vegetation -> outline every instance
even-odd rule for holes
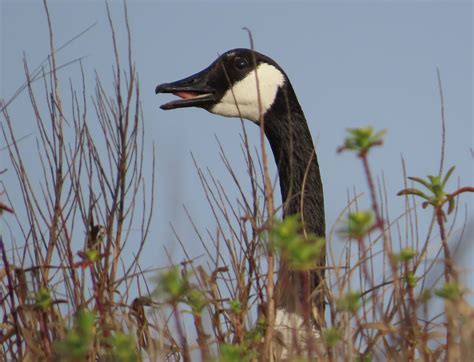
[[[474,309],[465,300],[468,291],[461,283],[448,244],[462,194],[474,191],[471,186],[448,189],[448,181],[455,171],[454,167],[443,173],[442,160],[439,174],[425,178],[409,177],[399,195],[405,198],[407,207],[403,217],[391,220],[383,202],[386,191],[375,183],[368,157],[382,145],[385,131],[376,132],[370,127],[351,129],[339,150],[356,154],[365,172],[371,205],[370,210],[358,210],[358,196],[351,200],[325,240],[301,233],[302,226],[298,216],[277,221],[273,206],[273,193],[264,188],[266,163],[252,156],[245,132],[243,140],[252,192],[245,193],[223,151],[223,162],[241,193],[238,207],[226,197],[225,190],[218,182],[198,169],[203,188],[218,226],[216,236],[198,234],[208,260],[190,258],[161,272],[141,269],[140,256],[145,247],[153,214],[154,177],[146,182],[142,177],[144,165],[143,124],[138,77],[132,58],[130,30],[125,12],[128,40],[125,63],[121,62],[120,51],[110,13],[107,9],[115,55],[113,91],[110,95],[97,75],[95,91],[70,85],[69,94],[61,90],[52,22],[45,4],[50,33],[51,49],[47,67],[31,72],[25,58],[26,85],[37,126],[39,163],[44,174],[32,174],[24,165],[28,150],[22,149],[6,102],[0,105],[3,118],[1,127],[8,154],[22,193],[23,204],[12,204],[6,184],[0,217],[14,225],[15,233],[0,235],[0,280],[2,313],[1,355],[4,360],[114,361],[165,360],[245,361],[278,359],[278,334],[273,335],[276,347],[271,354],[264,348],[265,338],[274,321],[265,314],[272,295],[274,278],[267,275],[273,268],[274,258],[284,254],[295,268],[308,269],[324,246],[329,251],[327,290],[328,316],[319,341],[309,348],[297,341],[287,348],[291,360],[354,361],[389,360],[459,360],[474,355]],[[433,213],[433,226],[422,241],[409,232],[403,240],[395,240],[391,228],[410,228],[417,223],[420,201],[424,211]],[[444,313],[429,320],[427,310],[434,298],[444,301]],[[426,276],[441,262],[445,281],[429,284]],[[135,254],[131,263],[123,264],[123,248],[133,241]],[[332,248],[336,235],[344,239],[344,253],[337,257]],[[141,224],[139,240],[128,231],[137,222]],[[428,247],[440,250],[435,259],[428,259]],[[32,85],[38,78],[44,81],[42,93]],[[98,124],[100,132],[92,131],[91,124]],[[66,96],[71,99],[71,107],[66,108]]]

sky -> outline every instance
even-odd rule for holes
[[[374,151],[369,158],[375,175],[385,179],[392,218],[403,212],[403,199],[395,196],[403,186],[401,158],[405,158],[408,175],[424,176],[438,173],[441,145],[441,121],[437,69],[440,71],[445,101],[446,127],[446,166],[457,165],[451,186],[474,184],[473,155],[473,4],[467,1],[277,1],[204,1],[128,1],[134,58],[139,76],[146,132],[145,137],[146,161],[150,165],[154,144],[157,158],[156,202],[151,233],[142,263],[146,266],[164,266],[167,262],[162,249],[165,244],[178,262],[183,257],[171,229],[173,224],[193,256],[204,253],[182,206],[187,208],[201,231],[216,228],[193,162],[192,154],[200,167],[209,169],[228,189],[230,199],[236,199],[238,194],[219,156],[219,139],[239,178],[246,183],[245,164],[241,151],[241,123],[237,120],[224,118],[196,109],[185,109],[169,112],[161,111],[158,106],[170,99],[167,95],[154,95],[154,89],[157,84],[183,78],[206,67],[221,53],[236,47],[249,47],[248,34],[241,28],[246,27],[252,31],[256,49],[277,61],[287,73],[302,105],[317,148],[325,192],[326,218],[329,230],[347,202],[347,191],[367,192],[366,183],[360,162],[351,154],[337,154],[335,149],[343,143],[346,128],[372,125],[375,129],[388,129],[384,146]],[[0,67],[0,97],[7,101],[24,81],[22,57],[26,55],[31,68],[41,63],[49,51],[48,29],[42,2],[0,0]],[[89,90],[93,89],[94,71],[98,72],[106,83],[112,81],[113,54],[104,3],[100,1],[69,1],[48,2],[58,45],[62,44],[93,23],[97,25],[58,54],[60,64],[83,56]],[[21,143],[25,150],[35,149],[37,135],[27,98],[23,95],[13,101],[9,108],[19,135],[29,135]],[[1,176],[5,187],[14,195],[17,182],[5,151],[0,151],[0,168],[10,170]],[[125,51],[124,25],[121,1],[111,1],[112,14],[118,29],[119,42]],[[472,282],[472,262],[474,254],[472,246],[459,260]],[[78,81],[78,66],[71,66],[60,72],[63,82]],[[473,197],[463,196],[461,202],[468,211],[468,223],[473,221]],[[248,122],[246,128],[253,146],[258,146],[258,128]],[[422,226],[426,227],[430,215],[428,211],[420,211]],[[38,164],[32,156],[27,166],[32,173],[37,171]],[[367,193],[360,206],[369,207]],[[272,162],[271,171],[275,176],[277,170]]]

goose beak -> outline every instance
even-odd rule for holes
[[[166,110],[188,107],[204,107],[212,105],[216,101],[215,94],[215,89],[209,86],[209,68],[184,79],[169,83],[160,84],[155,89],[155,93],[171,93],[181,98],[164,104],[160,106],[161,109]]]

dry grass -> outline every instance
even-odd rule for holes
[[[145,247],[153,210],[154,178],[145,184],[142,173],[144,165],[143,124],[138,77],[132,58],[130,30],[125,12],[128,43],[123,64],[112,21],[107,8],[115,56],[113,92],[108,94],[98,75],[94,91],[62,82],[58,74],[53,28],[45,5],[50,32],[51,55],[46,66],[31,73],[25,58],[26,86],[36,122],[37,158],[42,174],[34,174],[25,167],[26,150],[22,149],[7,104],[0,105],[3,114],[2,131],[24,203],[11,206],[7,184],[0,212],[15,232],[0,237],[1,268],[0,275],[2,322],[2,357],[6,360],[186,360],[278,360],[278,338],[273,329],[273,266],[281,250],[272,245],[272,233],[282,224],[274,220],[279,207],[273,207],[274,183],[268,174],[266,157],[259,159],[251,149],[243,126],[242,148],[246,161],[251,193],[243,187],[221,147],[221,160],[234,181],[234,185],[223,185],[207,170],[196,167],[217,227],[214,233],[203,235],[189,218],[207,258],[193,259],[179,239],[188,259],[158,275],[155,285],[148,284],[155,272],[141,270],[139,257]],[[367,128],[350,133],[342,149],[356,152],[366,174],[372,210],[358,210],[360,195],[348,198],[348,205],[328,234],[327,324],[321,331],[322,338],[312,347],[298,341],[287,347],[291,359],[316,357],[320,360],[443,360],[458,361],[473,355],[474,310],[465,300],[468,291],[461,285],[448,243],[459,224],[457,220],[460,193],[473,190],[469,186],[425,200],[427,209],[420,209],[422,196],[407,179],[404,189],[406,212],[395,219],[390,218],[384,181],[373,178],[368,156],[384,140]],[[418,235],[418,220],[420,212],[433,214],[433,221],[426,235]],[[443,301],[445,312],[431,319],[429,309],[435,297]],[[226,189],[233,186],[241,193],[238,201],[228,199]],[[133,243],[136,252],[131,260],[122,254],[127,243]],[[439,278],[426,278],[438,264],[444,267]],[[140,237],[130,236],[130,229],[137,223],[141,224]],[[357,137],[365,137],[366,148],[357,148]],[[32,87],[36,80],[43,80],[43,92]],[[343,246],[340,253],[332,249],[336,242]],[[66,109],[64,97],[70,97],[71,108]],[[100,132],[90,130],[91,123],[99,125]],[[434,259],[428,251],[435,249],[439,251]],[[439,176],[445,176],[442,160]]]

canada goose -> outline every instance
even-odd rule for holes
[[[310,132],[303,112],[288,77],[279,65],[269,57],[249,49],[234,49],[223,54],[208,67],[200,72],[184,79],[175,82],[158,85],[154,93],[172,93],[181,98],[162,105],[162,109],[167,110],[186,107],[196,107],[205,109],[212,113],[230,117],[243,117],[258,124],[261,116],[264,120],[264,132],[271,146],[278,169],[283,205],[284,216],[298,213],[303,215],[304,229],[321,237],[325,237],[325,224],[323,190],[318,162]],[[277,284],[277,312],[275,325],[289,323],[288,316],[295,316],[300,327],[303,321],[308,319],[302,310],[304,303],[304,279],[309,280],[311,296],[311,312],[313,323],[320,326],[324,323],[324,300],[323,285],[325,261],[324,249],[314,269],[309,274],[292,270],[283,258],[280,262]],[[257,90],[256,71],[258,77],[259,93]]]

